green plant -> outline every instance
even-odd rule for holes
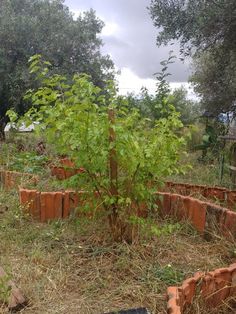
[[[29,173],[39,173],[43,171],[43,168],[48,161],[48,157],[43,155],[37,155],[36,153],[32,152],[21,152],[12,157],[8,164],[8,168],[11,170]]]
[[[184,278],[184,273],[181,271],[176,269],[170,264],[164,266],[163,267],[159,266],[154,269],[153,270],[153,275],[159,280],[163,282],[169,286],[179,284]]]
[[[78,176],[80,184],[90,198],[94,198],[94,192],[97,196],[99,204],[103,206],[106,210],[114,239],[131,241],[131,225],[129,220],[131,216],[136,215],[137,209],[145,203],[150,208],[154,202],[154,190],[163,183],[166,176],[181,171],[181,167],[178,164],[180,152],[184,145],[184,140],[177,132],[183,126],[179,119],[179,115],[168,101],[168,97],[163,97],[160,109],[164,115],[150,128],[149,120],[141,118],[138,109],[128,110],[126,100],[116,96],[116,90],[113,82],[108,82],[106,89],[102,90],[93,84],[88,76],[84,74],[74,76],[70,85],[65,77],[58,75],[49,76],[47,69],[48,62],[44,62],[40,56],[35,56],[30,59],[31,64],[30,70],[42,84],[36,91],[29,90],[25,98],[32,101],[33,106],[26,114],[23,119],[25,124],[30,124],[34,121],[40,122],[35,129],[44,133],[50,143],[54,144],[58,153],[67,155],[74,161],[77,167],[83,167],[85,171]],[[76,178],[72,178],[75,185],[76,185]]]
[[[10,296],[10,293],[11,289],[9,283],[10,278],[9,275],[6,274],[0,277],[0,299],[2,302],[7,303]]]
[[[181,230],[182,226],[178,223],[167,222],[167,223],[160,225],[159,225],[151,218],[144,218],[133,216],[131,218],[130,216],[130,221],[135,225],[139,225],[141,230],[147,236],[153,236],[153,235],[158,237],[162,236],[166,236],[173,233]]]

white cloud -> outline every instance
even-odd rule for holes
[[[80,15],[81,14],[84,12],[80,10],[71,10],[71,11],[73,14],[73,19],[76,20]]]
[[[118,34],[119,32],[120,27],[119,26],[117,23],[113,22],[106,21],[105,24],[105,25],[102,31],[101,35],[105,37],[108,36],[110,36]]]
[[[120,75],[117,76],[118,85],[119,89],[119,93],[122,95],[126,95],[128,93],[133,93],[138,94],[140,91],[142,87],[146,87],[151,94],[154,94],[156,90],[156,80],[154,79],[143,79],[139,77],[128,68],[126,67],[120,70]],[[174,90],[181,87],[182,86],[186,88],[188,92],[188,98],[196,100],[197,98],[196,94],[194,93],[193,88],[190,83],[184,82],[170,82],[170,86],[172,90]]]

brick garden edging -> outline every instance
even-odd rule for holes
[[[62,158],[64,159],[60,159],[60,162],[61,166],[56,166],[54,165],[50,166],[51,171],[51,175],[56,177],[59,180],[64,180],[69,178],[77,174],[85,172],[83,168],[75,168],[75,163],[69,159],[67,158]]]
[[[194,227],[201,233],[206,233],[210,232],[215,226],[221,231],[223,235],[229,238],[236,238],[236,212],[212,203],[201,201],[197,199],[187,196],[183,196],[178,194],[174,194],[166,192],[158,192],[157,195],[161,196],[157,201],[157,205],[159,206],[160,212],[163,216],[173,216],[180,220],[185,219],[189,220]]]
[[[170,192],[179,194],[187,196],[195,196],[200,195],[208,199],[213,200],[217,200],[221,202],[225,202],[228,209],[233,209],[236,203],[236,190],[230,190],[225,188],[219,187],[211,187],[203,185],[196,185],[184,183],[179,183],[167,181],[164,189],[166,192]]]
[[[189,220],[194,227],[201,233],[211,232],[215,226],[221,231],[224,236],[231,238],[236,238],[236,212],[212,203],[206,202],[190,197],[164,192],[157,192],[157,204],[159,207],[160,212],[163,217],[168,216],[174,216],[179,220],[185,219]],[[74,209],[85,202],[83,198],[86,192],[76,192],[71,190],[59,192],[40,192],[36,190],[22,189],[19,190],[20,198],[20,204],[27,208],[29,212],[34,218],[43,222],[54,219],[67,218]],[[140,216],[145,216],[140,211]]]
[[[213,271],[205,273],[198,272],[194,276],[183,281],[180,287],[175,286],[167,288],[167,297],[168,301],[167,306],[167,314],[182,314],[186,309],[190,307],[194,300],[199,295],[205,302],[208,307],[214,308],[226,299],[231,296],[236,296],[236,263],[231,265],[227,268],[223,268],[217,269]]]
[[[94,204],[92,200],[88,197],[88,193],[84,191],[78,191],[70,190],[55,192],[39,192],[37,189],[33,190],[20,188],[19,193],[20,203],[25,210],[35,219],[39,221],[44,222],[55,219],[60,219],[67,218],[73,212],[75,208],[90,204],[91,208],[95,206],[98,212],[102,207],[102,205]],[[147,211],[145,206],[142,204],[136,208],[138,217],[147,218]],[[79,211],[79,215],[90,217],[93,215],[93,211],[85,210],[87,211],[83,213]],[[94,191],[93,198],[94,199],[98,198],[98,194]]]
[[[70,214],[77,206],[83,202],[80,196],[85,194],[82,192],[69,191],[59,192],[40,192],[36,190],[22,189],[19,190],[20,200],[20,204],[37,220],[44,222],[55,219],[60,219],[67,218]]]
[[[31,174],[27,173],[23,173],[14,171],[0,170],[0,182],[4,188],[4,189],[9,190],[14,188],[18,188],[18,187],[21,183],[23,181],[27,180],[27,182],[33,184],[31,185],[36,185],[39,179],[38,180],[38,176]]]

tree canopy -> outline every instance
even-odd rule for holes
[[[157,37],[157,44],[165,44],[174,39],[180,40],[183,48],[197,48],[197,50],[204,50],[217,44],[227,45],[232,48],[236,46],[236,38],[235,34],[236,20],[236,2],[233,0],[171,0],[152,0],[150,8],[151,15],[155,26],[162,29]]]
[[[108,56],[103,56],[100,51],[102,40],[97,36],[101,33],[104,23],[96,17],[95,12],[91,10],[82,14],[75,20],[72,14],[67,7],[63,4],[64,0],[1,0],[0,21],[0,40],[1,44],[0,51],[0,122],[2,129],[6,120],[5,113],[9,108],[14,107],[18,112],[22,113],[26,110],[23,96],[27,89],[32,86],[32,82],[28,73],[28,60],[32,55],[41,54],[51,63],[50,71],[71,76],[76,73],[85,73],[89,74],[96,85],[102,86],[106,75],[110,74],[113,67],[113,63]]]
[[[236,98],[236,76],[235,72],[236,68],[236,54],[231,51],[225,51],[221,48],[217,49],[211,49],[201,54],[198,58],[194,58],[194,66],[195,70],[190,79],[195,87],[195,91],[202,96],[202,107],[216,117],[221,113],[226,112],[235,112],[236,110],[235,104]]]
[[[235,84],[236,76],[235,72],[236,64],[235,60],[236,50],[236,4],[235,0],[152,0],[149,10],[155,26],[160,29],[157,39],[157,45],[166,44],[174,40],[180,41],[182,54],[194,56],[196,71],[192,79],[196,87],[196,91],[202,96],[204,105],[213,112],[217,114],[220,112],[229,110],[233,107],[236,99]]]
[[[193,100],[189,99],[187,95],[187,91],[183,86],[171,92],[169,89],[168,95],[165,100],[172,104],[176,111],[180,114],[179,118],[184,125],[188,125],[192,124],[201,116],[201,112],[200,107],[198,102]],[[155,121],[155,119],[159,119],[163,117],[163,113],[162,109],[165,104],[163,104],[163,100],[161,100],[158,94],[153,95],[149,93],[147,89],[143,88],[139,95],[129,94],[127,97],[127,101],[130,108],[138,108],[143,117],[150,119],[151,121]]]

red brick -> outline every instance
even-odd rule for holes
[[[207,198],[221,200],[219,201],[224,201],[225,199],[225,195],[226,189],[217,187],[208,187],[205,191],[205,195],[203,195]]]
[[[39,198],[40,193],[36,190],[34,190],[20,189],[19,194],[20,192],[20,204],[23,205],[27,212],[28,211],[34,218],[38,219],[40,216],[40,196]]]
[[[64,158],[60,159],[60,164],[61,164],[68,167],[73,168],[75,167],[75,163],[71,160],[68,158]]]
[[[216,290],[214,294],[214,304],[217,305],[219,304],[229,296],[230,292],[231,281],[232,277],[230,272],[229,269],[225,268],[221,268],[223,269],[218,269],[214,271],[214,279],[216,286]]]
[[[184,307],[187,304],[191,304],[195,294],[196,286],[197,282],[196,282],[195,278],[190,278],[186,280],[182,283],[182,289],[184,297]]]
[[[62,216],[63,218],[67,218],[70,214],[71,210],[70,205],[70,191],[65,191],[64,195],[63,196],[63,212]]]
[[[213,308],[217,306],[230,296],[235,296],[236,292],[236,263],[231,265],[227,268],[216,269],[216,270],[205,274],[200,272],[196,273],[193,277],[188,279],[184,281],[180,287],[169,287],[167,290],[167,295],[168,299],[167,310],[168,313],[177,313],[181,314],[184,310],[188,308],[194,299],[196,293],[199,293],[197,287],[199,283],[200,293],[205,302],[209,307]]]
[[[226,234],[226,235],[231,236],[234,238],[236,238],[236,212],[230,211],[226,211],[226,214],[223,228]]]
[[[213,274],[212,273],[208,273],[203,277],[202,281],[201,290],[201,294],[203,298],[208,306],[214,306],[214,293],[216,290],[216,285]]]
[[[52,197],[51,193],[45,192],[41,192],[40,198],[41,204],[41,221],[44,222],[48,221],[49,220],[54,218],[54,206]]]
[[[231,271],[231,281],[230,296],[235,296],[236,294],[236,263],[234,264],[232,264],[229,268],[230,273]]]
[[[192,223],[196,229],[200,232],[202,232],[205,230],[206,214],[206,205],[202,202],[196,199],[192,198],[191,197],[191,201],[189,203],[190,208],[189,209],[189,218]]]
[[[164,216],[166,216],[170,215],[172,211],[171,208],[171,202],[170,193],[164,193],[162,194],[163,198],[163,209],[162,211]]]
[[[54,208],[54,215],[53,219],[61,219],[63,214],[63,199],[64,193],[60,192],[54,192],[56,193],[52,193]]]
[[[227,211],[228,210],[224,208],[209,202],[204,204],[206,204],[206,231],[210,231],[215,230],[215,227],[218,227],[218,229],[222,229],[223,224],[224,226],[225,215]]]
[[[63,167],[57,167],[55,170],[56,176],[58,180],[64,180],[66,179],[65,170]]]
[[[179,291],[178,287],[168,287],[167,292],[168,303],[167,304],[167,313],[170,314],[181,314],[181,310],[180,301]]]
[[[180,220],[184,219],[188,219],[189,215],[188,210],[188,208],[186,208],[186,204],[184,204],[184,199],[186,198],[182,196],[177,194],[171,194],[171,210],[172,214]]]
[[[41,202],[41,221],[44,222],[50,220],[62,218],[63,202],[63,193],[61,192],[41,192],[40,200]]]
[[[227,207],[230,209],[234,209],[236,205],[236,191],[227,191],[226,195],[227,201]]]

